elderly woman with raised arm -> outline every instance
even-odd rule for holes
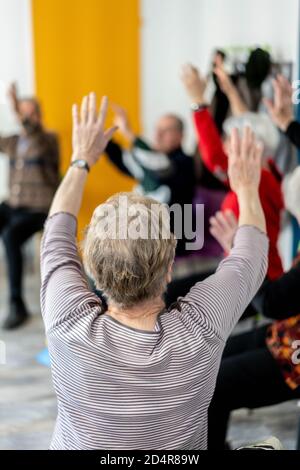
[[[83,248],[83,262],[87,271],[93,276],[97,287],[104,293],[109,307],[105,311],[99,299],[89,290],[76,243],[77,218],[88,172],[93,169],[115,129],[103,130],[108,100],[103,100],[99,116],[96,111],[96,98],[93,93],[83,100],[80,117],[76,105],[73,112],[73,155],[71,165],[57,192],[46,224],[42,245],[41,268],[42,273],[41,302],[51,361],[53,380],[58,402],[58,411],[51,449],[207,449],[207,412],[213,394],[219,366],[226,340],[265,278],[267,268],[268,250],[265,221],[258,193],[261,170],[261,149],[256,143],[251,131],[246,129],[242,138],[233,130],[229,160],[229,182],[239,198],[240,219],[232,250],[213,275],[204,281],[196,284],[187,295],[166,311],[162,298],[171,275],[176,242],[172,233],[167,238],[163,234],[164,224],[157,224],[158,236],[136,237],[137,230],[131,230],[131,223],[145,234],[151,233],[144,226],[160,205],[151,199],[130,194],[116,195],[96,209],[86,232]],[[121,236],[112,230],[113,222],[123,231]],[[119,202],[126,198],[127,209]]]

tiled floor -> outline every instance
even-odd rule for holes
[[[4,341],[6,345],[6,365],[0,365],[0,450],[7,449],[48,449],[56,413],[56,403],[51,382],[51,375],[49,369],[37,363],[36,356],[45,346],[45,341],[38,303],[38,277],[32,275],[27,277],[26,288],[27,295],[33,313],[32,320],[23,328],[11,333],[6,333],[0,330],[0,341]],[[235,446],[247,442],[253,442],[269,435],[275,435],[280,438],[286,448],[291,449],[295,448],[297,422],[300,415],[300,408],[293,402],[278,406],[258,410],[250,415],[245,409],[234,414],[229,436]],[[2,320],[5,309],[6,288],[3,274],[0,278],[0,320]]]

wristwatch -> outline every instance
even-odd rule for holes
[[[88,164],[85,160],[81,159],[77,159],[79,160],[74,160],[71,164],[72,167],[76,167],[78,168],[87,170],[88,173],[90,170],[90,168]]]
[[[194,103],[191,104],[191,109],[194,111],[200,111],[205,109],[209,106],[206,104],[199,104],[194,102]]]

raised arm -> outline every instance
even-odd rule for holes
[[[241,97],[239,92],[237,88],[234,84],[229,75],[224,69],[224,68],[220,66],[215,66],[214,71],[217,77],[220,87],[223,92],[227,97],[229,101],[231,110],[234,116],[239,116],[249,111],[248,107],[246,105]]]
[[[97,117],[95,94],[91,94],[82,101],[80,118],[77,106],[73,106],[73,153],[71,166],[59,187],[54,198],[46,224],[41,249],[41,275],[42,279],[41,292],[41,304],[46,330],[53,328],[58,324],[80,314],[80,310],[85,303],[99,307],[100,303],[96,296],[89,291],[79,256],[76,243],[77,217],[81,204],[84,189],[89,169],[97,162],[114,132],[115,128],[104,131],[104,125],[107,109],[107,99],[103,98],[99,114]]]
[[[114,142],[109,142],[106,151],[109,160],[123,173],[133,177],[139,181],[144,181],[148,176],[149,180],[155,177],[155,182],[159,181],[172,171],[172,167],[170,159],[164,154],[153,150],[142,138],[137,136],[133,131],[126,110],[117,104],[113,104],[112,107],[115,114],[114,119],[114,123],[118,128],[122,135],[130,145],[130,150],[123,149]]]
[[[129,142],[132,146],[134,142],[136,138],[136,137],[135,133],[134,133],[130,123],[127,111],[122,107],[119,105],[115,103],[114,102],[111,106],[115,114],[114,119],[114,124],[119,130],[128,142]]]
[[[11,155],[11,149],[15,147],[17,137],[15,136],[5,136],[5,137],[0,135],[0,152],[5,154],[10,157]],[[13,110],[18,116],[18,102],[16,85],[14,83],[10,85],[10,86],[7,94]]]
[[[265,99],[264,102],[274,123],[284,132],[285,132],[293,144],[300,148],[300,123],[295,120],[294,114],[292,97],[293,95],[293,90],[291,85],[287,79],[280,74],[276,79],[273,80],[274,92],[274,101]]]
[[[8,93],[7,93],[9,101],[10,101],[11,107],[14,113],[19,117],[19,101],[18,97],[17,86],[15,82],[11,83],[8,89]]]
[[[240,208],[239,227],[236,232],[233,247],[228,256],[219,266],[216,273],[204,281],[195,285],[184,299],[190,306],[188,318],[192,316],[194,322],[201,323],[225,342],[238,320],[260,287],[265,277],[267,271],[268,247],[265,218],[260,201],[258,190],[260,180],[262,148],[256,144],[251,129],[246,129],[241,141],[235,128],[232,134],[231,141],[231,148],[229,156],[229,174],[230,184],[237,195]]]
[[[223,147],[223,145],[218,130],[208,109],[204,96],[206,82],[194,66],[187,64],[182,69],[182,80],[192,104],[192,108],[194,109],[193,116],[198,142],[200,154],[205,165],[212,173],[222,181],[227,183],[227,175],[228,159]]]

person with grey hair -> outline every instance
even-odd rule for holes
[[[41,251],[41,305],[49,349],[54,386],[58,402],[58,415],[50,449],[205,449],[207,445],[207,411],[214,390],[219,364],[226,341],[243,312],[261,285],[267,271],[268,245],[265,221],[258,190],[261,172],[261,149],[248,127],[241,138],[233,130],[229,158],[229,178],[240,205],[240,217],[233,248],[212,276],[194,286],[187,295],[167,310],[162,299],[167,284],[171,280],[176,241],[160,211],[164,206],[144,196],[132,194],[114,196],[96,209],[86,232],[83,244],[83,261],[86,269],[93,277],[98,288],[102,290],[109,306],[105,311],[101,300],[89,290],[76,244],[77,218],[88,173],[99,159],[116,128],[104,130],[108,99],[103,99],[99,115],[96,109],[96,97],[93,93],[83,99],[80,116],[76,105],[73,109],[73,154],[71,164],[55,196],[45,227]]]
[[[300,300],[299,296],[300,274],[300,257],[298,253],[291,269],[276,280],[268,282],[262,289],[260,295],[261,313],[266,317],[277,320],[270,324],[264,325],[246,333],[239,334],[229,338],[224,351],[213,399],[210,405],[208,416],[208,448],[212,450],[221,450],[228,447],[226,436],[231,412],[241,408],[253,409],[273,405],[300,398],[300,362],[299,358],[300,346]],[[237,221],[232,213],[220,213],[211,219],[211,232],[226,251],[231,246],[238,226]],[[285,203],[287,208],[296,218],[300,225],[300,166],[291,175],[285,178],[283,186]]]
[[[264,148],[264,154],[259,191],[263,209],[267,220],[267,232],[270,240],[269,265],[267,279],[272,280],[276,279],[282,275],[283,271],[282,263],[277,246],[281,224],[281,213],[284,207],[281,186],[281,177],[272,160],[271,156],[277,145],[277,131],[268,117],[249,112],[239,97],[237,92],[228,81],[222,82],[222,86],[228,94],[231,105],[234,109],[235,117],[229,118],[224,125],[225,137],[223,143],[221,139],[204,98],[205,81],[196,68],[188,64],[183,67],[182,74],[182,79],[188,95],[192,102],[193,117],[199,145],[199,149],[203,162],[210,171],[222,181],[229,186],[230,190],[222,203],[222,211],[230,210],[239,218],[239,206],[237,197],[230,185],[228,178],[228,159],[230,136],[231,129],[235,127],[241,130],[245,124],[250,125],[256,137],[262,144]],[[232,93],[229,93],[226,87],[232,87]]]

